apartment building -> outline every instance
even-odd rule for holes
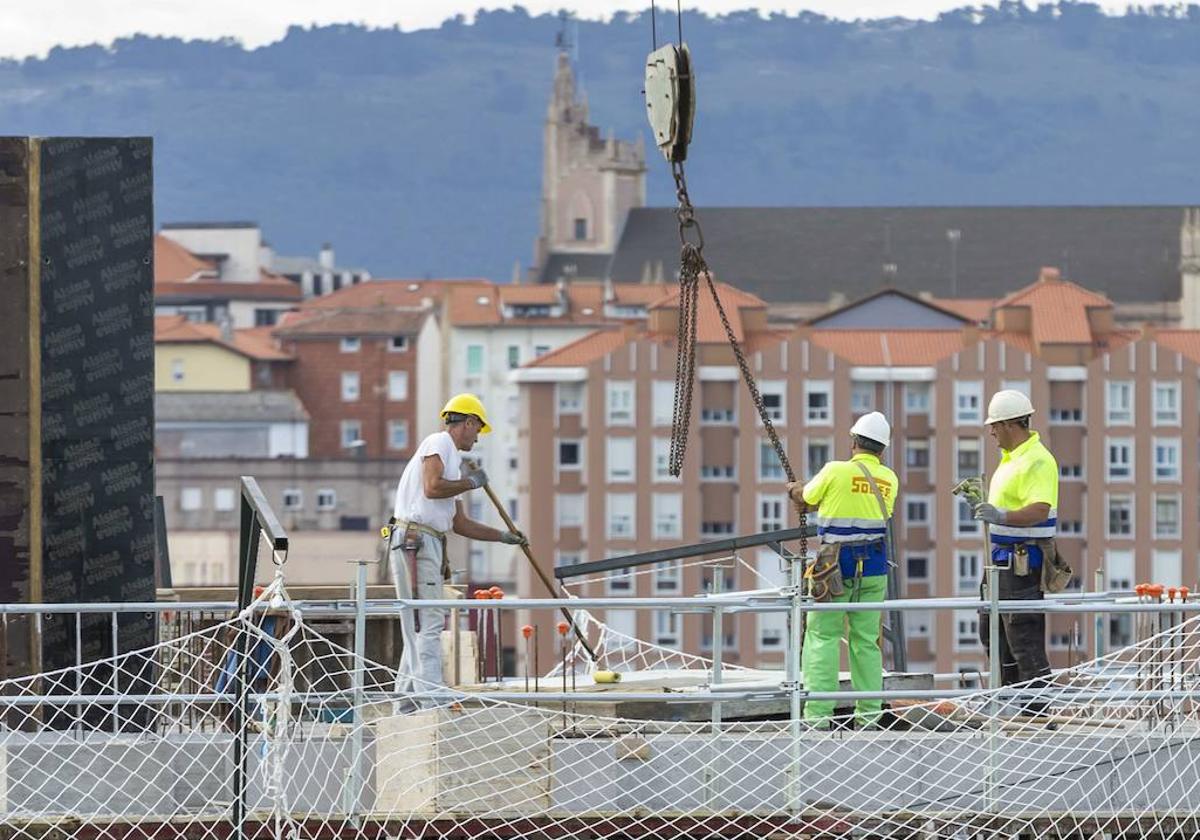
[[[1144,579],[1195,587],[1200,567],[1197,545],[1200,332],[1187,330],[1134,331],[1118,327],[1111,302],[1046,270],[1037,281],[993,303],[984,327],[954,309],[892,290],[880,292],[786,333],[768,326],[763,301],[724,285],[719,290],[797,474],[811,477],[827,459],[847,456],[848,429],[857,415],[880,409],[894,421],[893,443],[886,458],[903,479],[897,529],[901,590],[912,597],[978,593],[984,548],[981,528],[949,490],[962,476],[992,473],[1000,456],[982,425],[988,395],[1003,387],[1025,390],[1039,410],[1033,422],[1061,463],[1060,546],[1088,589],[1099,569],[1116,588]],[[520,498],[529,511],[529,536],[544,563],[564,564],[795,524],[785,493],[785,477],[737,372],[710,300],[701,299],[697,380],[687,462],[680,480],[666,474],[674,381],[676,315],[670,298],[653,307],[644,326],[599,330],[516,371],[521,390]],[[909,614],[909,667],[940,672],[983,668],[975,612]],[[611,610],[607,620],[619,630],[664,645],[703,653],[712,646],[706,623],[693,616]],[[743,615],[729,620],[725,649],[742,664],[782,665],[783,617]],[[702,591],[711,572],[702,566],[667,566],[630,578],[612,577],[581,586],[588,594],[684,594]],[[1092,645],[1090,623],[1054,617],[1047,640],[1057,665],[1085,658]],[[783,580],[773,554],[744,556],[724,572],[727,585],[747,588]],[[1128,641],[1129,623],[1116,618],[1107,629],[1109,645]]]

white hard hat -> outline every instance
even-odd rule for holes
[[[851,434],[872,440],[885,446],[890,445],[890,425],[884,415],[876,410],[864,415],[857,420],[851,428]]]
[[[1034,409],[1028,396],[1018,390],[1002,390],[995,393],[989,403],[985,425],[1028,416],[1034,414]]]

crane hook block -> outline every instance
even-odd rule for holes
[[[695,78],[691,68],[690,53],[686,44],[677,47],[673,44],[668,44],[648,54],[645,81],[645,95],[648,119],[657,145],[669,163],[682,163],[686,158],[688,145],[691,139],[695,108]]]

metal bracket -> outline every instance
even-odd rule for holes
[[[669,163],[681,163],[686,159],[687,149],[691,139],[695,110],[695,79],[691,69],[690,53],[686,44],[677,47],[672,43],[650,53],[647,59],[644,91],[648,117],[655,141]]]

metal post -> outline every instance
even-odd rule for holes
[[[996,792],[997,759],[996,742],[999,730],[998,716],[1000,709],[998,694],[1002,687],[1002,675],[999,648],[1000,623],[999,604],[999,569],[991,556],[990,543],[990,529],[985,521],[983,525],[985,557],[990,607],[989,612],[989,689],[992,696],[989,729],[989,764],[986,783],[985,806],[988,811],[995,810],[998,798]]]
[[[111,674],[113,695],[117,696],[119,692],[119,685],[117,659],[119,652],[119,642],[118,613],[114,610],[111,614],[111,633],[113,665]],[[114,704],[111,711],[112,717],[112,732],[116,735],[119,731],[120,705]]]
[[[1100,659],[1104,654],[1105,650],[1104,613],[1095,613],[1093,632],[1094,636],[1093,641],[1094,659]],[[1104,592],[1106,587],[1104,567],[1097,567],[1094,576],[1094,588],[1097,593]]]
[[[366,609],[367,561],[359,559],[356,563],[354,661],[352,671],[352,686],[353,707],[350,719],[352,726],[352,745],[348,777],[343,798],[346,813],[357,823],[362,784],[361,769],[363,751],[364,709],[365,702],[364,673],[366,633]]]
[[[710,684],[714,689],[722,683],[723,656],[723,610],[722,606],[716,606],[712,612],[712,630],[713,638],[712,649],[713,659],[711,673]],[[721,594],[723,590],[723,575],[725,567],[715,563],[712,567],[713,575],[711,587],[712,594],[717,595]],[[722,710],[720,702],[713,702],[712,707],[712,713],[713,735],[718,734],[722,718]]]
[[[790,713],[789,717],[790,755],[788,807],[795,813],[801,810],[799,774],[800,770],[801,697],[800,663],[804,615],[802,595],[804,556],[790,555],[790,578],[789,587],[791,600],[790,623],[786,656],[786,680],[790,690]]]

